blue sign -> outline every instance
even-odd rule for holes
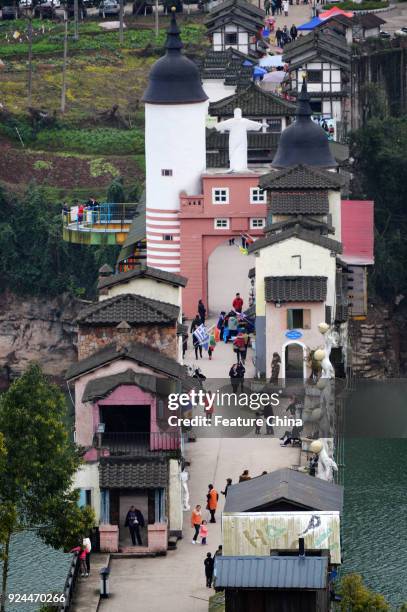
[[[302,334],[300,331],[296,330],[290,330],[286,332],[285,335],[288,339],[292,339],[293,340],[302,338]]]

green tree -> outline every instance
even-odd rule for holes
[[[352,155],[355,160],[354,169],[361,189],[353,193],[354,197],[370,198],[375,200],[375,249],[376,263],[372,278],[376,291],[387,299],[407,290],[407,267],[403,264],[407,259],[407,243],[404,238],[407,232],[407,216],[405,206],[407,199],[407,155],[407,118],[390,118],[383,119],[372,119],[362,128],[351,134],[351,147]]]
[[[107,193],[107,201],[110,203],[123,203],[126,201],[125,198],[123,180],[122,176],[114,178],[109,187]]]
[[[339,592],[342,598],[338,608],[342,612],[385,612],[391,609],[383,596],[368,589],[364,583],[362,577],[358,574],[348,574],[343,577],[340,584]]]
[[[92,509],[78,507],[79,491],[72,488],[73,476],[81,464],[80,453],[69,436],[66,426],[66,401],[58,387],[49,383],[38,365],[32,364],[22,376],[0,397],[0,430],[3,440],[3,468],[0,472],[0,544],[3,563],[2,580],[2,592],[6,593],[9,568],[9,552],[11,537],[15,533],[29,527],[38,527],[38,534],[49,545],[67,550],[76,545],[95,523]],[[0,608],[1,612],[5,610],[3,601]]]

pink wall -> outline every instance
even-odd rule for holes
[[[264,233],[261,229],[249,230],[250,218],[267,218],[267,204],[250,204],[250,188],[258,186],[259,175],[252,173],[247,174],[220,174],[202,175],[203,192],[198,206],[196,201],[189,206],[186,198],[181,197],[180,227],[181,253],[181,274],[188,278],[188,285],[183,291],[183,312],[188,318],[192,318],[196,313],[198,300],[202,298],[206,305],[208,297],[207,288],[207,278],[208,258],[215,248],[224,243],[231,237],[239,237],[242,232],[258,237]],[[212,204],[212,188],[229,188],[229,204]],[[230,229],[214,229],[214,218],[230,218]],[[195,196],[190,196],[188,200],[193,200]]]
[[[119,373],[129,369],[139,373],[153,374],[158,377],[162,377],[157,374],[152,370],[148,368],[140,366],[132,360],[125,359],[121,359],[116,361],[87,374],[83,375],[74,382],[75,388],[75,418],[76,440],[78,445],[86,447],[91,446],[99,417],[99,408],[91,403],[82,403],[82,397],[87,383],[91,380]],[[112,393],[119,392],[130,399],[129,391],[121,391],[121,389],[128,390],[135,389],[135,387],[121,387]],[[143,392],[137,388],[139,392]]]

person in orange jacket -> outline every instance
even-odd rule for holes
[[[218,492],[215,490],[212,484],[208,484],[207,504],[207,508],[209,511],[211,516],[210,523],[216,523],[215,516],[215,514],[218,502],[219,496]]]
[[[202,523],[201,505],[196,505],[193,510],[191,516],[191,525],[195,530],[195,532],[192,540],[192,544],[196,544],[197,539],[199,535],[200,527]]]

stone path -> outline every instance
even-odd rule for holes
[[[224,497],[220,495],[217,524],[209,524],[208,546],[192,545],[191,540],[193,534],[190,525],[190,511],[184,514],[183,540],[179,541],[177,550],[168,552],[167,557],[135,559],[111,559],[111,598],[101,602],[100,612],[132,612],[136,609],[141,609],[145,612],[158,612],[163,609],[167,612],[207,612],[208,600],[213,591],[205,587],[203,561],[208,550],[214,553],[221,540],[220,516],[224,503]],[[231,477],[235,483],[243,469],[248,469],[254,478],[265,470],[269,471],[299,463],[299,450],[294,448],[281,448],[278,439],[263,436],[258,438],[200,438],[194,443],[186,444],[186,456],[190,463],[189,472],[190,506],[200,503],[205,509],[207,486],[211,482],[219,492],[224,488],[226,478]],[[218,343],[211,362],[205,354],[204,359],[195,361],[190,341],[186,358],[187,364],[198,363],[205,375],[211,378],[226,377],[234,358],[232,346]],[[247,362],[247,375],[252,377],[254,370],[249,350]]]
[[[95,554],[91,555],[91,572],[88,578],[82,578],[78,577],[73,603],[71,608],[72,612],[96,612],[99,604],[100,586],[100,580],[99,571],[104,567],[108,566],[109,562],[109,554]]]

